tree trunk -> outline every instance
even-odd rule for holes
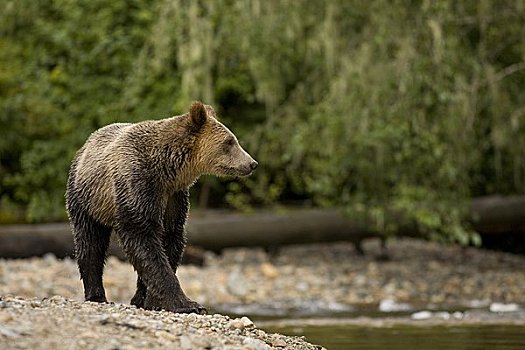
[[[358,221],[350,220],[334,209],[294,209],[280,212],[261,211],[251,214],[234,213],[223,211],[192,211],[187,226],[189,244],[217,252],[227,247],[248,246],[258,246],[270,248],[282,245],[338,241],[351,241],[359,248],[359,244],[364,238],[382,236],[365,220]],[[0,226],[0,258],[23,258],[33,256],[41,256],[47,253],[52,253],[59,257],[72,256],[73,244],[69,225],[65,223],[29,225],[8,225]],[[501,197],[495,196],[473,199],[471,207],[473,228],[484,235],[491,235],[507,233],[525,234],[525,196]],[[116,243],[112,240],[109,253],[123,259],[124,255]],[[402,230],[399,234],[413,236],[418,234],[414,226]],[[189,252],[185,258],[193,258],[201,262],[203,257],[193,256]]]

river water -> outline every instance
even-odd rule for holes
[[[416,321],[410,320],[414,310],[397,312],[380,312],[376,309],[368,307],[338,307],[339,311],[312,303],[308,307],[304,305],[295,308],[282,305],[231,305],[220,311],[235,317],[248,315],[258,327],[266,331],[294,336],[304,336],[308,342],[322,346],[329,350],[347,349],[372,350],[441,350],[445,349],[458,350],[525,350],[525,308],[520,308],[514,312],[492,312],[487,308],[472,309],[466,310],[459,307],[447,310],[444,308],[431,314],[433,318],[426,321]]]
[[[295,336],[305,336],[306,340],[314,344],[321,345],[330,350],[348,349],[371,350],[441,350],[445,349],[458,350],[525,350],[525,326],[502,325],[428,326],[416,326],[364,327],[352,325],[348,326],[314,326],[308,325],[302,326],[298,325],[281,327],[268,325],[264,330]]]

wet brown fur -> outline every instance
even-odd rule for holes
[[[233,133],[217,120],[213,108],[194,101],[190,108],[190,112],[180,116],[154,121],[146,121],[134,124],[128,123],[111,124],[94,132],[77,154],[71,165],[66,194],[66,204],[74,237],[76,254],[87,301],[106,301],[102,280],[103,265],[111,232],[115,231],[124,250],[138,273],[137,291],[131,302],[140,307],[185,312],[201,312],[204,308],[187,298],[181,288],[175,273],[185,245],[184,227],[189,209],[188,189],[202,174],[246,176],[258,165],[240,146]]]

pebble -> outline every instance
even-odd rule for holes
[[[460,320],[464,318],[464,313],[462,312],[457,311],[452,313],[452,317],[457,320]]]
[[[240,319],[235,319],[231,321],[229,327],[232,329],[244,329],[245,327],[243,323]]]
[[[271,345],[275,347],[286,347],[287,344],[286,343],[282,338],[273,338],[271,341]]]
[[[227,287],[229,291],[235,296],[239,297],[243,297],[247,295],[250,290],[249,284],[246,280],[245,275],[241,271],[235,270],[229,274],[227,283]]]
[[[179,339],[179,337],[165,330],[159,330],[154,333],[156,337],[162,338],[170,341],[174,341],[178,339]]]
[[[490,304],[489,309],[492,312],[498,313],[511,312],[515,312],[520,310],[520,306],[514,303],[507,304],[495,302]]]
[[[248,317],[244,316],[240,318],[240,320],[242,323],[244,328],[250,327],[254,327],[254,324]]]
[[[192,313],[193,314],[189,314],[186,318],[187,321],[191,322],[195,322],[198,318],[196,314]]]
[[[248,337],[247,337],[243,339],[243,344],[249,346],[251,349],[256,350],[271,350],[271,347],[262,341],[260,340]]]
[[[194,348],[194,346],[191,340],[188,336],[187,336],[184,335],[180,337],[180,348],[183,350],[193,350]]]
[[[161,311],[148,311],[121,305],[109,304],[83,303],[63,298],[56,304],[56,299],[40,301],[38,308],[34,306],[40,300],[4,297],[7,307],[2,310],[2,321],[9,322],[9,325],[0,324],[0,349],[10,348],[9,341],[16,338],[17,349],[50,348],[62,350],[79,347],[109,349],[153,349],[176,348],[187,350],[224,349],[259,350],[268,350],[272,348],[265,342],[272,338],[272,344],[285,344],[287,349],[297,349],[312,350],[318,348],[297,337],[288,337],[276,334],[270,336],[265,332],[255,327],[249,318],[244,317],[231,320],[228,316],[215,315],[177,314]],[[232,322],[236,322],[244,328],[231,330],[229,326]],[[211,331],[211,324],[219,331]]]
[[[273,279],[279,276],[279,272],[277,268],[272,264],[268,263],[262,263],[260,267],[262,272],[263,276],[270,279]]]
[[[385,311],[408,311],[422,306],[433,310],[461,306],[489,309],[494,313],[506,313],[511,316],[515,310],[522,312],[525,305],[525,256],[435,243],[404,238],[389,241],[387,250],[391,260],[378,262],[375,258],[382,251],[379,240],[366,240],[363,245],[366,255],[359,255],[350,243],[319,244],[282,247],[278,256],[270,256],[260,249],[243,248],[226,250],[220,255],[206,253],[204,267],[180,266],[177,274],[189,297],[210,309],[225,312],[242,310],[238,314],[274,314],[334,312],[332,305],[339,305],[341,311],[351,309],[351,305],[367,305]],[[50,254],[43,258],[12,260],[0,259],[0,313],[16,320],[21,316],[28,318],[28,310],[38,311],[39,322],[44,326],[52,319],[63,325],[64,318],[68,320],[70,310],[95,327],[96,338],[111,335],[104,333],[112,330],[124,337],[144,337],[146,346],[178,346],[182,335],[197,334],[205,329],[206,337],[213,346],[243,349],[257,347],[249,341],[243,344],[244,337],[257,339],[267,346],[267,334],[242,318],[233,320],[220,315],[181,315],[137,309],[128,304],[136,287],[136,274],[130,264],[109,256],[104,276],[107,298],[119,304],[104,304],[77,302],[83,299],[83,289],[76,264],[72,259],[58,260]],[[448,314],[449,319],[465,319],[472,317],[472,313]],[[137,342],[118,339],[122,347],[135,346]],[[17,321],[9,321],[8,328],[20,330]],[[75,347],[75,343],[64,340],[64,346]],[[423,310],[412,314],[411,318],[421,317]],[[98,323],[103,316],[108,317],[105,325]],[[70,329],[82,327],[73,321]],[[289,338],[282,338],[290,349]],[[108,348],[109,343],[101,342],[102,348]],[[428,310],[431,318],[439,317]],[[64,310],[65,314],[61,316],[58,310]],[[42,347],[35,341],[33,347]],[[193,343],[197,338],[189,337]]]
[[[411,314],[411,319],[419,321],[420,320],[426,320],[430,319],[447,321],[451,319],[458,320],[462,320],[464,317],[464,313],[458,311],[451,313],[445,311],[433,312],[426,310],[424,310]]]
[[[10,327],[2,326],[0,324],[0,335],[7,337],[18,337],[23,333],[18,330]]]
[[[382,251],[379,240],[366,240],[363,245],[366,255],[359,255],[350,243],[322,244],[282,247],[278,255],[271,257],[260,249],[241,248],[225,250],[222,255],[205,254],[205,265],[201,268],[193,266],[180,266],[177,273],[190,298],[210,308],[225,305],[245,305],[249,303],[281,304],[285,313],[291,301],[301,301],[304,306],[310,301],[348,305],[360,304],[379,305],[386,299],[400,304],[419,305],[434,304],[473,307],[488,307],[492,302],[525,305],[525,257],[506,253],[434,243],[413,239],[404,238],[389,241],[387,248],[390,261],[376,261],[375,257]],[[75,262],[70,259],[59,260],[48,254],[45,259],[0,260],[0,296],[10,294],[27,297],[50,298],[55,303],[63,302],[62,297],[83,301],[83,288]],[[135,291],[136,275],[131,265],[109,256],[104,276],[108,300],[128,305]]]
[[[412,314],[411,315],[411,319],[414,320],[426,320],[431,318],[432,316],[432,312],[425,310],[423,311],[416,312]]]
[[[486,299],[484,300],[480,300],[474,299],[469,302],[467,306],[471,308],[482,308],[486,307],[490,305],[490,300]]]
[[[407,311],[412,309],[412,306],[407,303],[401,303],[391,299],[383,299],[382,301],[381,299],[379,306],[379,310],[382,312],[394,312]]]

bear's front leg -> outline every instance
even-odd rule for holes
[[[176,296],[175,300],[167,300],[152,293],[147,289],[146,296],[143,308],[151,310],[159,310],[164,309],[169,310],[164,306],[167,301],[172,309],[168,311],[180,313],[189,313],[206,314],[207,310],[198,303],[193,301],[187,297],[180,288],[180,293]]]
[[[147,294],[147,286],[138,275],[137,280],[137,289],[135,294],[131,300],[131,304],[136,306],[137,308],[152,309],[157,310],[162,308],[162,301],[160,298],[156,298],[152,293]],[[183,292],[178,298],[179,302],[178,303],[176,312],[181,313],[193,313],[206,314],[207,310],[202,306],[186,297],[186,296]]]
[[[119,236],[122,247],[147,289],[143,307],[150,309],[163,309],[168,311],[190,313],[190,312],[201,313],[203,308],[187,298],[181,288],[175,273],[171,267],[163,246],[161,238],[163,230],[162,225],[152,220],[147,220],[139,213],[119,207],[117,212],[118,220],[115,230]],[[140,294],[136,301],[140,302]]]
[[[138,308],[144,308],[144,303],[146,298],[147,288],[147,287],[144,282],[140,277],[141,276],[137,276],[137,288],[135,293],[131,300],[131,305],[133,305],[137,307]]]
[[[189,200],[189,190],[184,190],[182,191],[177,191],[170,196],[168,200],[166,210],[164,216],[164,225],[163,246],[169,260],[171,268],[176,273],[184,252],[186,243],[185,230],[185,225],[188,215],[190,203]],[[191,309],[198,308],[199,313],[206,313],[206,309],[198,303],[191,300],[183,293],[180,298],[187,307]]]

